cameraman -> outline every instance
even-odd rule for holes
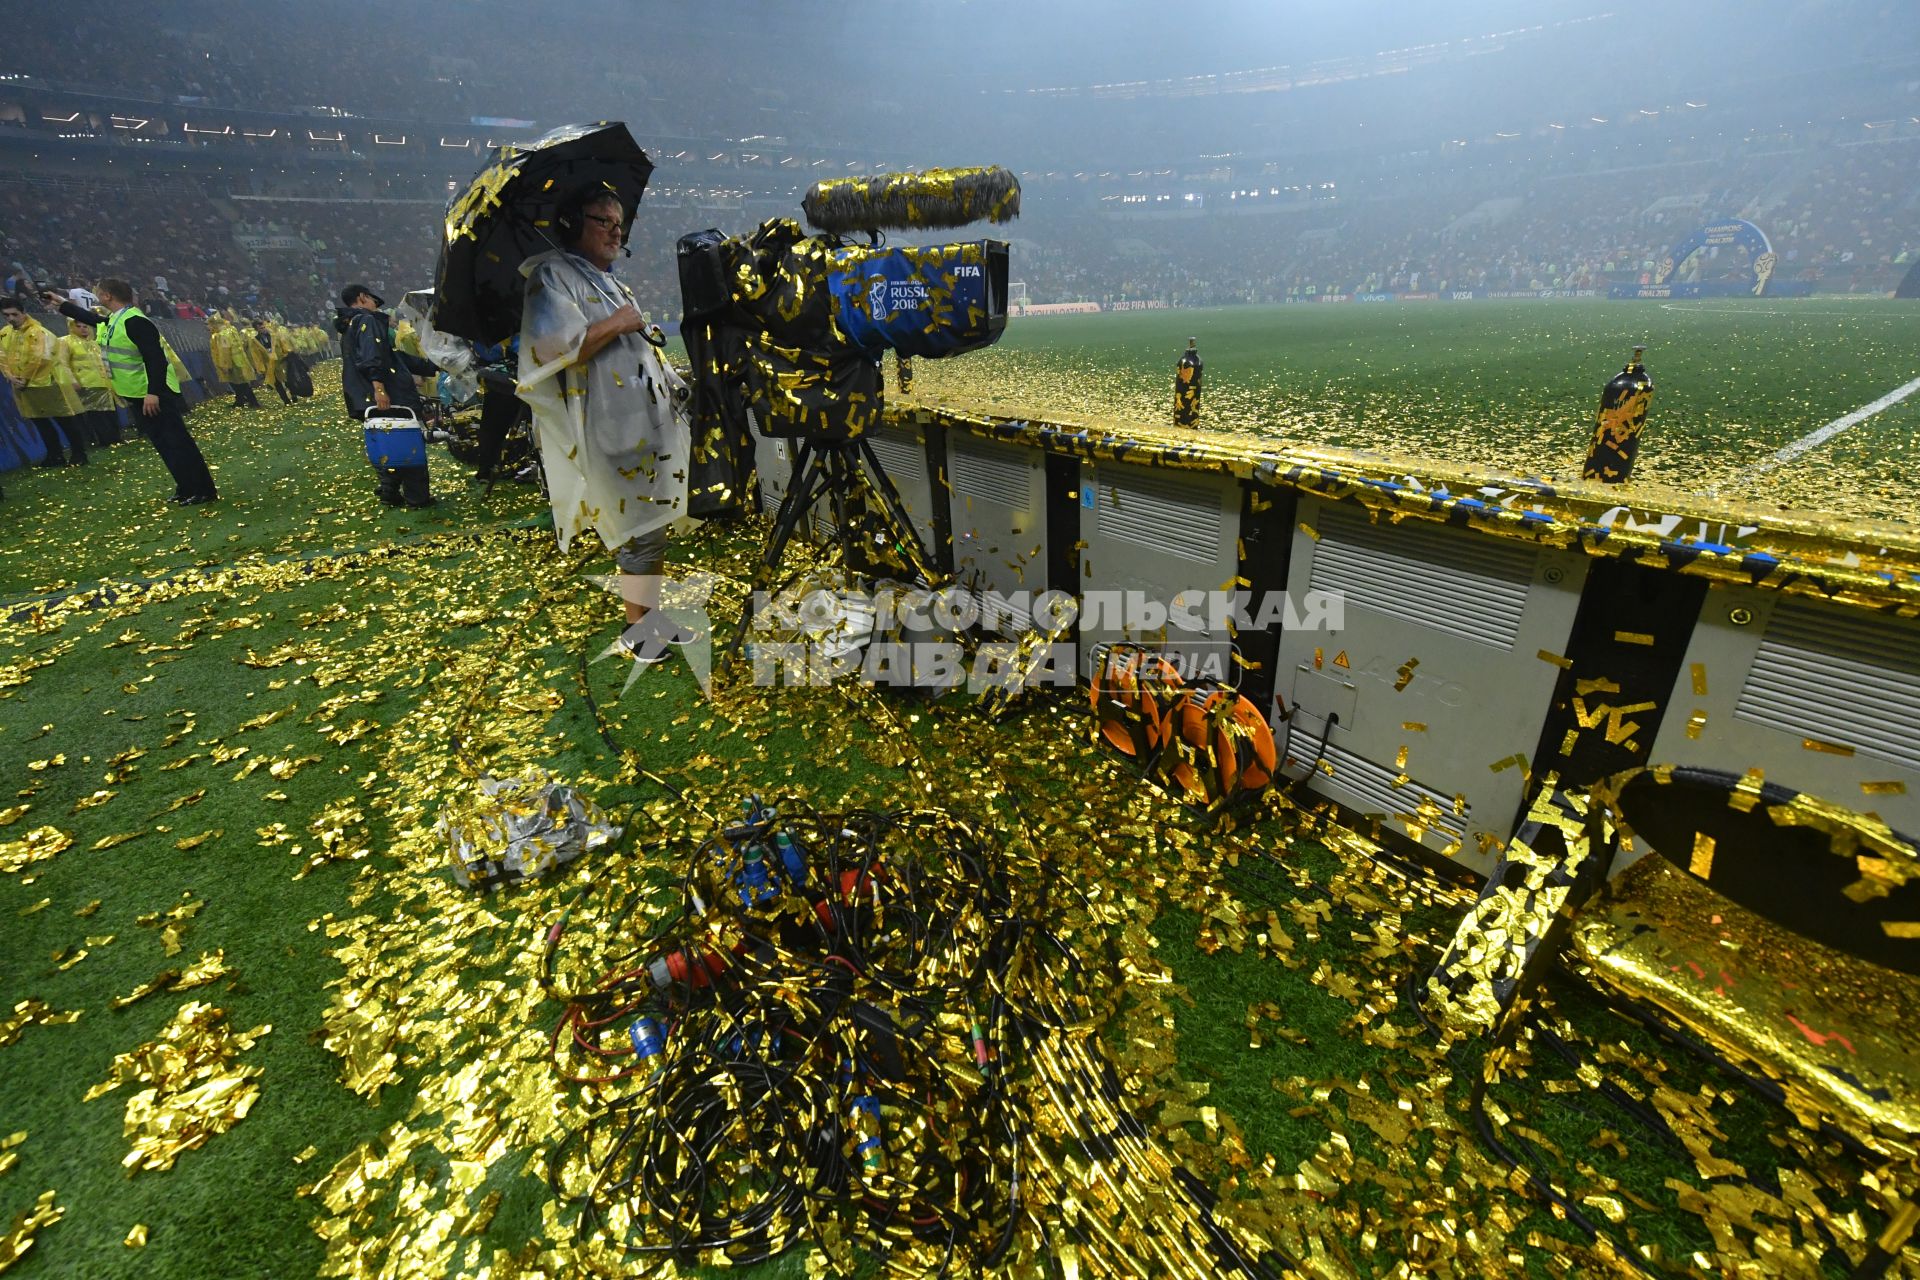
[[[621,642],[637,661],[650,664],[668,655],[660,635],[633,629],[658,605],[669,523],[686,511],[690,445],[685,383],[664,362],[628,287],[610,272],[624,244],[628,213],[618,195],[601,185],[573,193],[555,218],[566,248],[535,256],[522,269],[528,280],[522,316],[518,395],[533,409],[535,435],[545,470],[559,546],[564,550],[588,527],[616,557],[629,627]]]

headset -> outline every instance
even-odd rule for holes
[[[625,255],[631,258],[631,250],[625,230],[631,223],[624,201],[614,189],[603,182],[582,184],[566,196],[556,210],[554,224],[562,239],[562,246],[571,248],[577,241],[584,224],[586,206],[609,195],[621,204],[623,225],[622,248]]]

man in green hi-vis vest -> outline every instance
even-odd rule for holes
[[[134,305],[132,287],[124,280],[110,278],[101,280],[95,289],[109,315],[98,314],[48,291],[42,298],[69,318],[97,327],[100,351],[114,392],[133,406],[135,423],[156,449],[175,482],[174,502],[184,506],[215,501],[218,495],[206,461],[184,422],[179,380],[170,367],[166,345],[155,323]]]

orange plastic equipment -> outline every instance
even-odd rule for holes
[[[1277,761],[1277,750],[1269,724],[1254,702],[1224,684],[1210,681],[1191,687],[1171,713],[1172,728],[1178,739],[1177,758],[1169,774],[1191,802],[1206,803],[1263,788],[1272,780]]]
[[[1184,687],[1178,672],[1163,658],[1131,644],[1115,644],[1108,649],[1096,667],[1091,684],[1091,699],[1102,739],[1120,753],[1133,759],[1159,751],[1167,744],[1173,731],[1170,714]]]

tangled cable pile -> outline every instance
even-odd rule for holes
[[[572,995],[553,1036],[556,1070],[611,1099],[584,1125],[568,1133],[548,1166],[555,1196],[581,1213],[583,1228],[641,1258],[740,1265],[764,1260],[805,1238],[836,1273],[931,1277],[1044,1259],[1077,1274],[1268,1275],[1259,1241],[1237,1241],[1209,1213],[1210,1195],[1168,1159],[1126,1107],[1119,1079],[1094,1032],[1090,975],[1067,941],[1044,924],[1046,887],[1029,915],[993,848],[943,811],[814,813],[791,801],[772,808],[747,800],[741,820],[710,837],[695,853],[682,881],[680,914],[616,963],[590,990]],[[548,974],[568,932],[565,915],[549,933]]]

